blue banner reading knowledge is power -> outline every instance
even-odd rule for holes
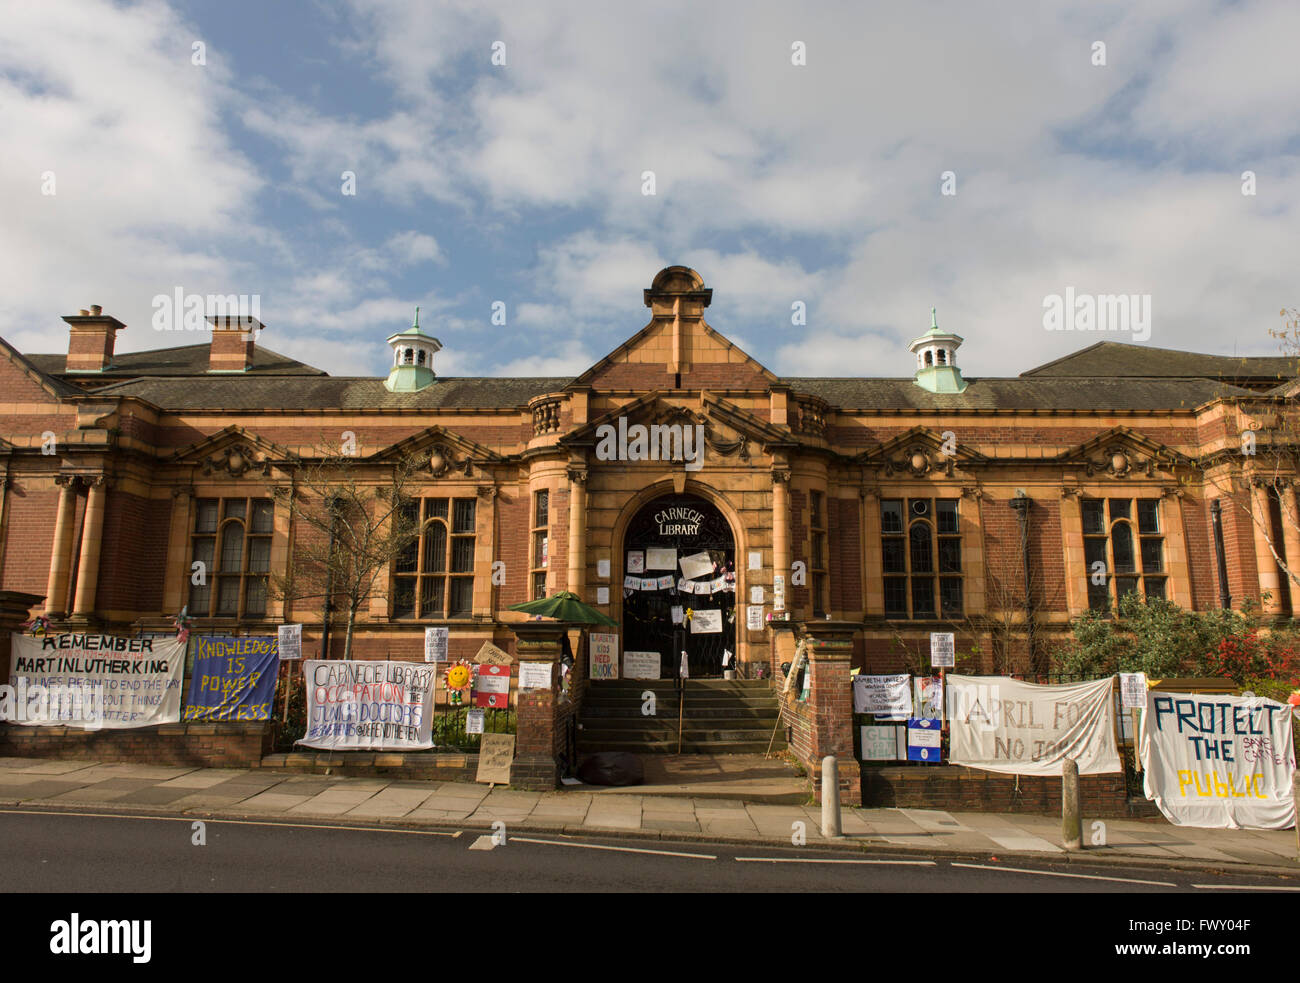
[[[279,661],[277,636],[257,637],[198,636],[196,640],[196,653],[184,717],[185,721],[256,721],[270,719]]]

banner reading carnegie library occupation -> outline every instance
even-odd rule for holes
[[[278,636],[257,637],[197,636],[195,658],[184,717],[186,721],[256,721],[269,720],[279,662]]]
[[[176,638],[132,638],[104,635],[67,634],[32,637],[16,633],[12,634],[12,662],[9,682],[16,690],[30,692],[34,686],[43,687],[47,693],[63,695],[61,708],[51,699],[44,702],[42,711],[16,717],[13,722],[31,725],[63,725],[87,729],[140,727],[180,721],[181,686],[186,644]],[[59,712],[81,697],[96,704],[96,721],[88,721],[78,713]]]
[[[1145,793],[1172,824],[1198,827],[1282,829],[1294,825],[1297,812],[1291,788],[1295,769],[1292,738],[1293,719],[1291,706],[1260,698],[1149,692],[1142,722],[1141,743]]]
[[[297,743],[320,749],[422,750],[432,748],[432,697],[439,665],[398,661],[368,660],[308,660],[304,661],[307,701],[307,731]]]
[[[976,677],[948,674],[947,678],[951,763],[1002,773],[1033,775],[1060,775],[1065,757],[1075,758],[1081,775],[1118,772],[1122,769],[1114,739],[1111,678],[1076,684],[1052,686],[1032,684],[1005,677]]]

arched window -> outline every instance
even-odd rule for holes
[[[937,351],[937,360],[939,365],[943,365],[947,364],[946,359],[946,351],[941,349]]]
[[[417,365],[424,365],[426,360],[426,353],[424,349],[419,349],[417,353]]]
[[[924,358],[925,358],[925,366],[929,367],[933,365],[933,352],[930,350],[926,350]]]
[[[404,360],[403,364],[410,365],[414,364],[414,350],[410,348],[406,348],[404,354]]]
[[[195,563],[202,563],[205,576],[201,584],[190,584],[189,609],[195,617],[237,618],[265,616],[267,604],[267,580],[270,570],[270,549],[273,526],[273,507],[270,499],[213,499],[198,499],[192,543],[192,555]]]

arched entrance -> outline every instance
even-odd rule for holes
[[[623,651],[659,652],[662,679],[678,676],[682,651],[686,651],[691,678],[716,677],[722,675],[724,652],[736,653],[736,583],[734,534],[720,510],[704,498],[688,494],[670,494],[648,501],[631,519],[624,534],[621,567],[624,572]],[[631,587],[632,577],[641,582]]]

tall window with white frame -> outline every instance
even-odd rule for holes
[[[1139,593],[1148,598],[1167,596],[1167,573],[1164,554],[1164,536],[1159,499],[1107,498],[1084,498],[1081,503],[1089,607],[1098,611],[1109,611],[1127,593]]]
[[[413,520],[419,511],[420,535],[395,561],[393,618],[427,620],[468,618],[472,615],[476,518],[476,498],[424,498],[408,506],[408,516]]]
[[[532,600],[546,598],[549,557],[549,490],[539,490],[534,495],[530,575]]]
[[[908,498],[881,500],[882,567],[885,616],[900,619],[961,618],[963,611],[963,591],[959,500],[951,499]]]
[[[814,490],[810,494],[810,553],[809,578],[813,616],[819,618],[824,617],[826,612],[827,565],[825,499],[822,492]]]
[[[194,526],[191,539],[192,564],[203,564],[198,569],[192,565],[188,608],[191,616],[237,619],[266,617],[267,591],[274,520],[272,500],[263,498],[201,498],[196,501]]]

